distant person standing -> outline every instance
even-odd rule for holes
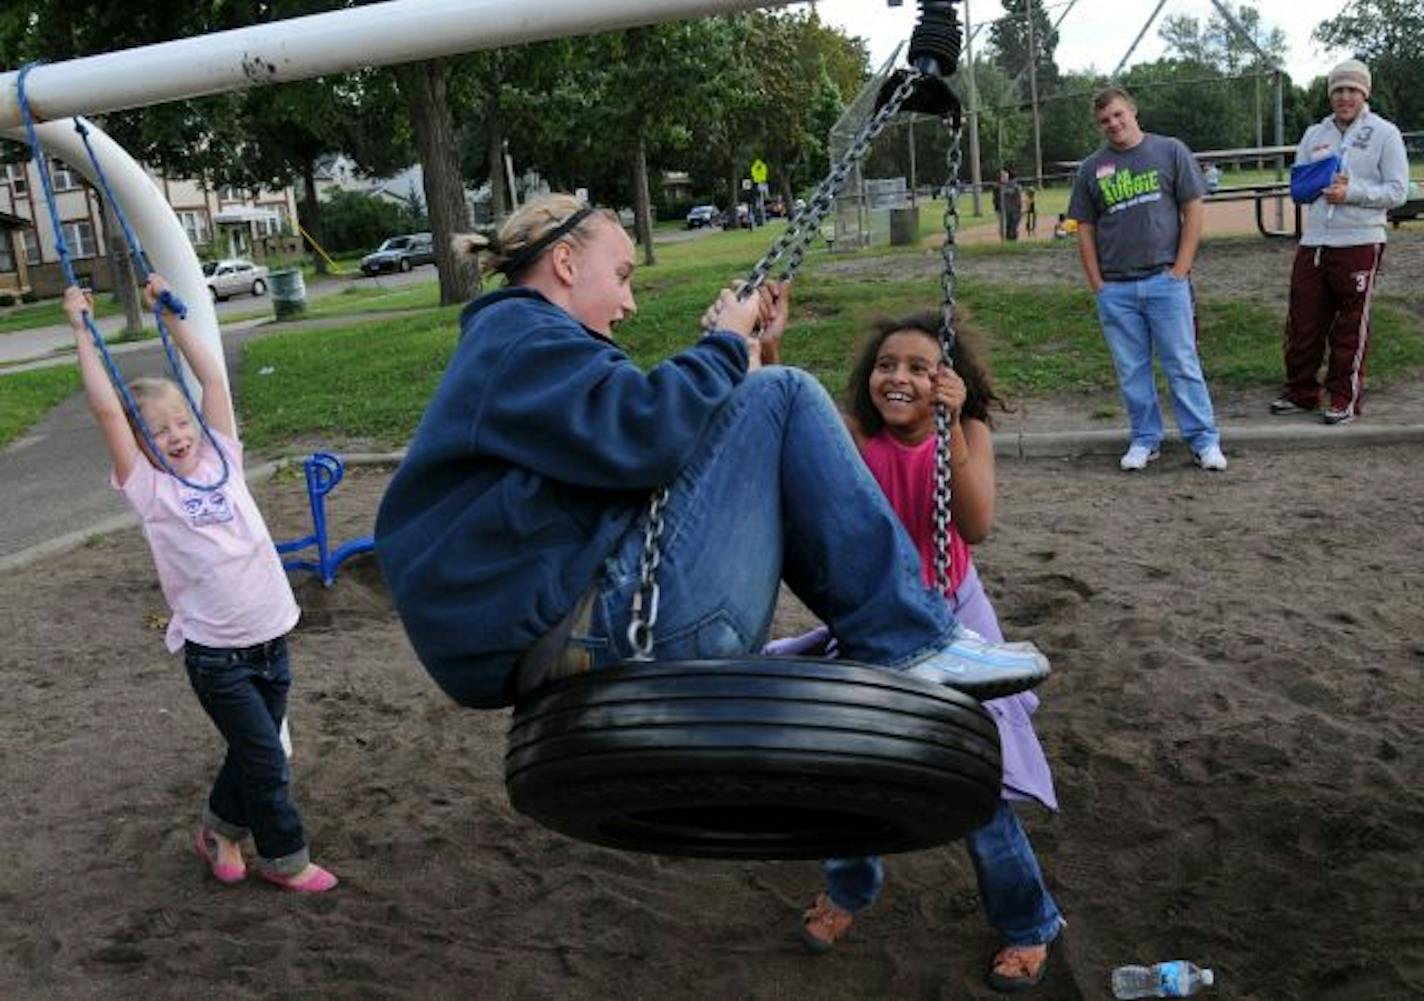
[[[1222,176],[1222,172],[1218,165],[1211,163],[1206,166],[1203,170],[1204,179],[1208,193],[1214,193],[1218,191],[1220,187]]]
[[[1203,470],[1224,470],[1228,463],[1221,451],[1211,401],[1196,348],[1193,299],[1189,275],[1201,235],[1205,183],[1190,150],[1178,139],[1142,132],[1131,96],[1119,87],[1107,87],[1094,98],[1094,114],[1107,142],[1080,165],[1067,215],[1078,222],[1077,237],[1080,256],[1113,360],[1131,425],[1132,441],[1119,463],[1124,471],[1138,471],[1158,457],[1163,428],[1153,372],[1153,353],[1160,358],[1181,432]]]
[[[1036,200],[1035,190],[1031,185],[1023,189],[1024,219],[1026,236],[1031,239],[1036,236],[1037,219]]]
[[[1292,190],[1297,201],[1308,201],[1303,233],[1293,262],[1284,339],[1285,386],[1281,395],[1269,407],[1277,415],[1315,411],[1321,403],[1320,368],[1325,367],[1323,386],[1329,400],[1321,418],[1328,426],[1349,423],[1360,413],[1365,361],[1369,346],[1369,308],[1385,244],[1387,211],[1407,200],[1408,160],[1397,126],[1371,111],[1367,102],[1372,84],[1369,68],[1353,58],[1336,66],[1327,77],[1332,114],[1307,129],[1298,146],[1293,176],[1312,165],[1330,163],[1315,190]]]
[[[1002,240],[1017,241],[1019,227],[1022,216],[1022,192],[1013,170],[1006,166],[999,171],[999,183],[993,194],[994,207],[999,219],[999,234]]]

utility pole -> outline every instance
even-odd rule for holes
[[[1040,116],[1037,91],[1036,73],[1037,63],[1036,55],[1034,14],[1035,6],[1034,0],[1026,0],[1025,7],[1027,18],[1028,67],[1029,71],[1030,96],[1032,112],[1035,156],[1035,186],[1042,186],[1042,162]]]
[[[967,115],[971,176],[971,191],[972,211],[975,218],[983,215],[981,203],[982,181],[978,127],[979,114],[977,89],[975,82],[972,44],[973,34],[970,22],[970,0],[964,0],[964,17],[966,76],[969,106]]]

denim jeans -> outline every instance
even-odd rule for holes
[[[996,929],[1004,945],[1035,945],[1055,940],[1064,920],[1043,879],[1042,873],[1026,834],[1010,804],[1001,800],[994,818],[966,837],[965,844],[976,873],[979,891],[989,923]],[[877,856],[866,857],[830,859],[822,864],[831,901],[843,910],[854,912],[876,901],[885,881],[883,860]]]
[[[814,378],[797,369],[772,367],[751,374],[728,400],[669,490],[658,575],[661,592],[655,634],[655,660],[731,657],[761,648],[767,639],[781,579],[840,639],[842,657],[889,667],[902,667],[946,644],[955,624],[945,602],[923,584],[918,553],[857,451],[832,400]],[[589,646],[594,668],[627,658],[632,652],[626,635],[643,545],[646,515],[638,519],[607,562],[587,635],[572,638]]]
[[[1191,281],[1174,277],[1166,270],[1155,275],[1132,281],[1106,282],[1097,295],[1097,307],[1106,342],[1113,359],[1131,426],[1132,443],[1155,450],[1163,438],[1163,425],[1153,373],[1153,353],[1161,360],[1181,434],[1196,455],[1219,442],[1210,396],[1197,352]]]
[[[204,811],[204,823],[226,838],[239,842],[251,832],[264,869],[285,874],[299,873],[309,861],[302,823],[291,797],[289,764],[280,742],[280,727],[285,714],[291,675],[286,640],[281,638],[266,644],[244,649],[216,649],[189,642],[185,648],[185,663],[191,684],[202,706],[227,742],[227,752]]]

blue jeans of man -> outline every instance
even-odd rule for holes
[[[772,367],[752,373],[733,393],[670,488],[661,541],[659,613],[655,629],[654,659],[719,658],[759,650],[767,640],[781,580],[836,634],[845,658],[898,669],[947,644],[955,622],[944,601],[923,585],[918,553],[860,456],[832,400],[813,377],[797,369]],[[626,636],[643,546],[646,515],[642,516],[607,561],[587,635],[572,638],[588,646],[594,668],[627,658],[633,652]]]
[[[264,869],[285,874],[299,873],[309,861],[302,823],[291,796],[291,771],[280,740],[280,727],[285,714],[291,679],[289,654],[285,638],[244,649],[212,648],[189,642],[184,649],[188,678],[202,706],[227,742],[227,751],[204,810],[204,824],[230,840],[239,841],[251,833]]]
[[[967,836],[964,842],[976,874],[979,891],[989,923],[997,930],[1004,945],[1035,945],[1055,940],[1063,923],[1061,913],[1044,882],[1039,864],[1019,819],[1007,802],[1001,800],[994,818]],[[883,860],[877,856],[830,859],[822,863],[829,899],[839,908],[853,913],[876,901],[883,887],[885,876]]]
[[[1160,360],[1181,434],[1196,455],[1219,442],[1212,405],[1197,350],[1191,281],[1174,277],[1166,271],[1133,281],[1107,281],[1096,296],[1097,308],[1107,344],[1114,362],[1123,399],[1131,424],[1132,444],[1156,450],[1163,437],[1163,424],[1153,372],[1153,354]]]

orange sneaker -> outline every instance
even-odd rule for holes
[[[803,914],[801,928],[803,942],[810,951],[820,954],[830,951],[837,940],[847,933],[853,922],[853,914],[835,905],[825,892],[821,892]]]

